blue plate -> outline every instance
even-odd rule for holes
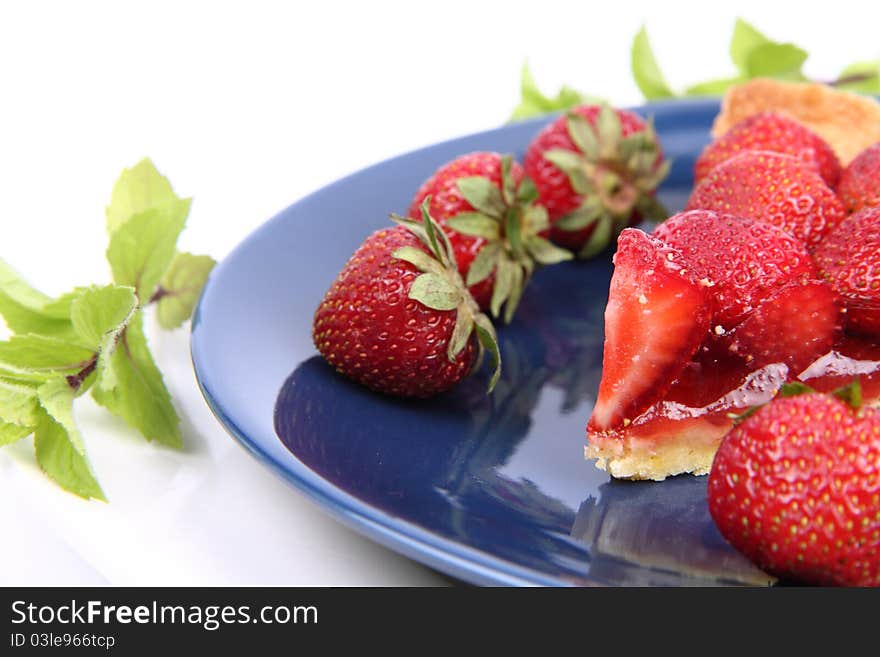
[[[503,377],[492,396],[484,395],[485,376],[477,374],[448,394],[427,402],[399,401],[372,393],[339,376],[317,356],[311,340],[312,315],[328,286],[363,238],[386,223],[389,211],[404,212],[415,190],[437,167],[463,153],[486,149],[522,155],[528,142],[548,119],[520,123],[443,143],[375,165],[331,185],[292,205],[254,232],[215,269],[203,293],[193,324],[192,352],[196,375],[208,404],[229,432],[252,454],[346,524],[389,547],[455,577],[479,584],[532,585],[621,584],[625,585],[764,584],[768,579],[724,543],[709,517],[705,500],[706,478],[680,477],[660,483],[616,482],[583,459],[584,430],[601,374],[604,309],[611,270],[609,253],[588,263],[568,263],[539,271],[528,288],[515,321],[499,331],[504,363]],[[719,108],[716,101],[657,103],[636,110],[653,117],[664,148],[675,164],[659,195],[670,209],[680,209],[690,190],[694,158],[709,139],[709,127]]]

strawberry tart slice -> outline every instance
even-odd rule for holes
[[[818,268],[804,242],[771,223],[704,210],[694,210],[677,214],[659,226],[652,236],[637,229],[626,229],[619,238],[606,313],[602,379],[587,430],[586,456],[616,478],[660,480],[681,473],[707,474],[720,441],[733,426],[735,416],[757,404],[768,402],[786,381],[800,381],[822,392],[859,377],[866,400],[880,399],[880,341],[877,336],[847,330],[847,297],[828,282],[829,276]]]

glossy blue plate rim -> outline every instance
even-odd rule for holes
[[[301,462],[283,463],[260,445],[259,441],[239,427],[216,397],[211,381],[210,364],[203,339],[203,309],[218,292],[217,287],[226,267],[254,241],[280,221],[294,208],[334,191],[356,177],[365,175],[395,160],[403,161],[430,149],[464,143],[477,137],[491,138],[514,127],[535,133],[555,116],[549,115],[443,141],[387,159],[350,174],[315,191],[292,204],[258,227],[240,243],[215,267],[199,299],[193,317],[191,332],[191,358],[198,386],[210,409],[223,427],[243,448],[277,475],[300,491],[336,520],[372,540],[441,572],[473,584],[495,586],[568,586],[573,584],[444,537],[387,513],[340,489],[311,470]],[[716,114],[719,107],[718,99],[658,101],[634,108],[639,113],[654,115],[673,113],[686,122],[689,114],[701,115]]]

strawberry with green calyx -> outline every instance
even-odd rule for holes
[[[856,382],[831,394],[816,393],[803,384],[785,385],[774,400],[739,417],[737,426],[725,437],[715,457],[708,481],[708,508],[724,538],[761,568],[781,578],[819,585],[880,586],[880,516],[877,511],[880,491],[880,410],[862,407],[860,385]]]
[[[603,105],[583,105],[572,110],[543,129],[527,148],[524,165],[539,191],[539,200],[548,210],[552,227],[551,240],[578,253],[579,258],[589,258],[606,248],[623,229],[643,219],[662,219],[669,215],[655,197],[655,190],[668,174],[671,163],[665,161],[651,121],[644,122],[637,114]]]
[[[408,211],[409,218],[420,220],[422,207],[427,198],[429,212],[449,238],[459,270],[480,307],[499,317],[504,306],[504,321],[509,322],[513,316],[524,289],[537,265],[554,264],[572,258],[570,253],[555,246],[542,236],[548,231],[549,223],[546,209],[535,203],[537,190],[512,157],[490,152],[476,152],[459,157],[438,169],[418,190]]]
[[[368,237],[347,263],[324,297],[315,314],[313,332],[315,345],[326,360],[342,374],[377,391],[403,397],[429,397],[449,389],[469,374],[485,350],[489,352],[496,367],[488,386],[491,392],[500,374],[501,361],[494,329],[487,316],[481,313],[459,274],[448,238],[429,215],[425,203],[422,222],[400,218],[396,227],[377,231]]]

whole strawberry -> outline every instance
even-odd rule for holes
[[[848,212],[854,212],[866,207],[880,206],[880,142],[862,151],[843,171],[837,191],[839,197]]]
[[[725,161],[712,169],[693,191],[686,206],[685,210],[706,209],[755,219],[776,225],[804,242],[810,250],[814,249],[824,237],[842,221],[846,214],[841,203],[813,166],[791,156],[763,151],[749,151]]]
[[[537,193],[531,181],[524,176],[523,169],[510,157],[491,152],[476,152],[459,157],[439,168],[418,190],[408,211],[410,218],[421,220],[421,205],[429,198],[429,213],[449,237],[458,267],[479,307],[499,316],[504,305],[504,320],[510,322],[524,288],[537,265],[557,263],[572,258],[570,253],[555,246],[543,237],[549,226],[546,209],[534,203]]]
[[[817,585],[880,586],[880,412],[867,408],[859,409],[834,396],[812,392],[791,397],[777,398],[740,423],[726,436],[715,456],[708,483],[709,510],[723,536],[762,569],[781,578]],[[850,388],[850,402],[858,402],[857,388]]]
[[[401,397],[429,397],[449,389],[468,375],[477,360],[477,352],[486,348],[497,365],[490,384],[490,391],[500,373],[500,361],[494,329],[486,316],[481,313],[458,273],[449,242],[425,210],[424,223],[403,219],[398,226],[378,231],[369,236],[349,260],[322,300],[315,314],[313,326],[313,341],[323,357],[342,374],[377,391]]]
[[[712,284],[712,293],[715,299],[714,325],[719,326],[726,332],[737,325],[766,299],[784,286],[793,283],[802,283],[818,277],[818,272],[803,243],[776,226],[750,218],[706,210],[691,210],[674,215],[657,227],[652,235],[680,252],[685,260],[699,278],[707,278]]]
[[[665,218],[666,212],[655,199],[655,190],[668,173],[670,164],[663,160],[661,149],[652,125],[633,113],[603,105],[583,105],[572,110],[544,128],[529,145],[523,165],[539,191],[539,201],[548,209],[553,241],[585,258],[593,256],[608,246],[624,228],[645,219]]]
[[[761,112],[738,122],[725,133],[706,147],[696,161],[694,172],[695,183],[699,183],[715,166],[746,151],[761,150],[791,155],[815,166],[829,187],[834,188],[837,184],[841,174],[841,165],[834,151],[825,140],[795,120],[780,114],[771,112]]]
[[[833,288],[843,297],[847,311],[847,328],[852,332],[872,336],[880,336],[880,206],[865,208],[850,216],[825,238],[813,254],[820,269]]]

